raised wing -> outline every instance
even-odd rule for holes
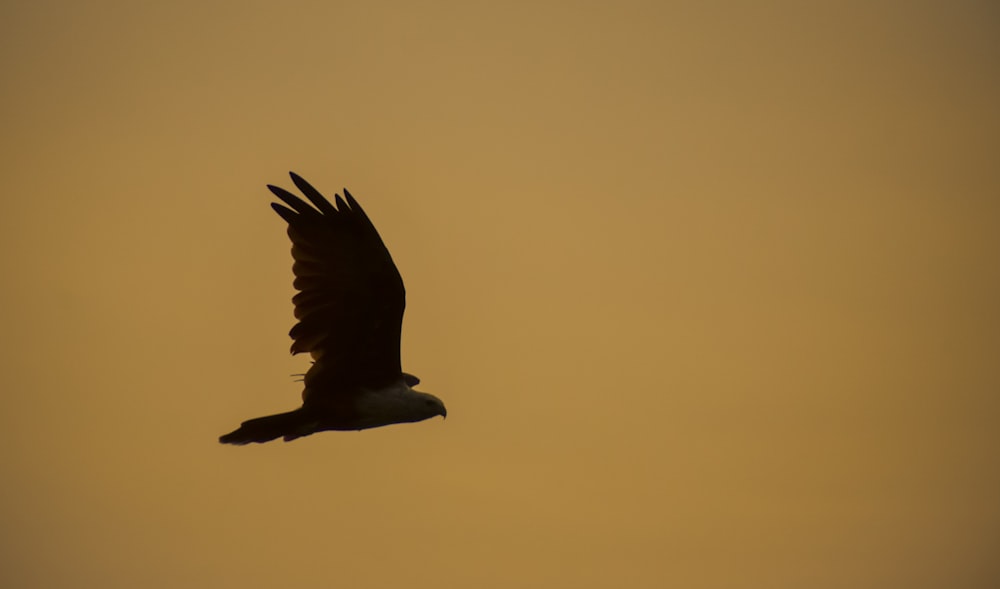
[[[292,243],[294,286],[299,291],[293,298],[297,323],[290,332],[293,354],[309,352],[315,361],[305,378],[304,402],[318,401],[317,396],[337,395],[340,391],[353,391],[360,387],[379,387],[401,378],[400,335],[405,303],[405,291],[401,277],[388,251],[368,217],[346,189],[343,197],[335,195],[336,207],[297,174],[291,173],[291,179],[312,205],[278,186],[267,186],[286,206],[273,202],[271,206],[288,224],[288,234]]]

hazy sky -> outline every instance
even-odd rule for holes
[[[0,9],[2,163],[0,419],[0,585],[7,587],[291,587],[854,588],[989,587],[1000,581],[1000,73],[1000,13],[993,2],[357,2],[51,2],[5,2]],[[292,288],[289,243],[264,184],[290,185],[293,169],[329,195],[347,186],[373,218],[408,284],[402,364],[448,404],[449,419],[247,447],[221,446],[216,439],[244,419],[297,407],[306,358],[288,356]]]

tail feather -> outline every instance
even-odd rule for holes
[[[294,411],[251,419],[243,422],[237,430],[224,435],[219,438],[220,443],[227,444],[244,445],[250,443],[263,443],[282,437],[287,441],[314,433],[318,424],[314,418],[300,408]]]

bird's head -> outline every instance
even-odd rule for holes
[[[416,391],[412,391],[416,402],[413,409],[414,413],[419,416],[418,420],[427,419],[439,415],[446,419],[447,411],[443,402],[438,398],[432,394]]]

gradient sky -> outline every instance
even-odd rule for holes
[[[1000,13],[993,2],[524,2],[51,2],[7,2],[0,7],[2,167],[0,418],[0,585],[7,587],[293,587],[854,588],[989,587],[1000,581],[1000,115]],[[402,363],[450,409],[448,419],[250,447],[221,446],[216,439],[244,419],[297,407],[306,358],[288,356],[292,288],[289,244],[264,184],[291,186],[286,171],[293,169],[329,195],[347,185],[373,218],[408,284]]]

